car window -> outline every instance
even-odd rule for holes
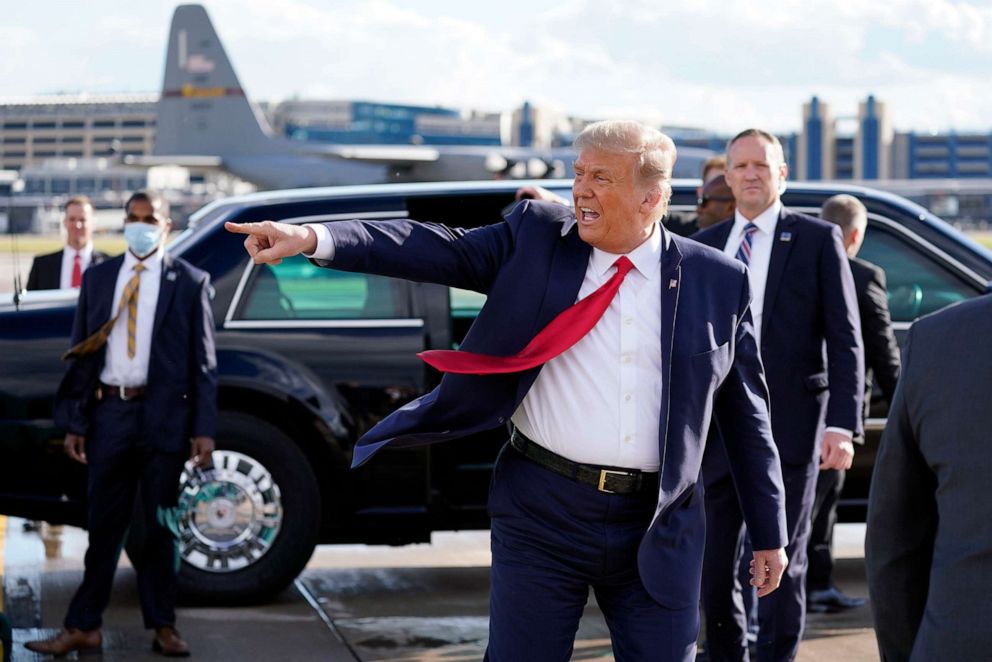
[[[301,255],[283,260],[279,265],[261,265],[253,270],[237,318],[242,320],[323,319],[359,319],[392,318],[401,316],[399,305],[398,284],[392,279],[386,277],[338,271],[315,266]]]
[[[478,292],[456,288],[450,288],[450,302],[451,316],[456,319],[474,319],[478,314],[486,300],[486,295]]]
[[[933,312],[951,304],[981,294],[978,290],[932,257],[923,253],[921,248],[881,226],[872,224],[866,233],[865,242],[857,256],[881,267],[886,273],[890,312],[893,322],[910,322],[920,316]]]

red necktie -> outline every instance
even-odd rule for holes
[[[81,260],[79,252],[76,252],[74,259],[71,277],[71,288],[79,288],[81,285]]]
[[[520,372],[545,363],[570,348],[591,330],[602,316],[615,296],[623,280],[633,265],[626,256],[621,256],[613,265],[618,269],[610,279],[590,295],[572,305],[557,316],[528,343],[526,347],[515,355],[503,357],[451,350],[431,350],[422,352],[417,355],[430,365],[443,372],[466,374],[490,374]]]

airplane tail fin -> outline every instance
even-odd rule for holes
[[[280,141],[273,138],[273,133],[258,107],[249,101],[204,7],[190,4],[177,6],[172,20],[161,96],[159,104],[154,155],[238,155],[281,152]]]

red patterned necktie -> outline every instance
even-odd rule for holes
[[[491,374],[520,372],[542,364],[559,355],[574,345],[592,329],[602,316],[615,296],[623,280],[633,265],[626,256],[622,256],[613,265],[618,269],[604,284],[588,296],[577,302],[558,315],[519,352],[511,356],[501,357],[463,351],[443,350],[431,350],[422,352],[417,355],[430,365],[443,372],[463,374]]]
[[[79,288],[81,285],[81,258],[79,252],[75,252],[71,278],[71,288]]]

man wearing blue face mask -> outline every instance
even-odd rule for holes
[[[174,527],[179,478],[187,458],[195,465],[208,464],[214,447],[217,383],[209,275],[163,250],[171,226],[168,203],[155,191],[138,191],[127,200],[124,231],[129,251],[85,271],[73,328],[73,345],[63,358],[71,361],[56,396],[54,422],[66,431],[65,450],[72,459],[88,466],[87,524],[89,540],[83,581],[68,608],[63,629],[51,639],[26,643],[28,650],[57,655],[100,651],[102,614],[109,602],[116,563],[140,490],[147,541],[137,563],[139,592],[145,627],[155,631],[151,648],[167,656],[189,656],[189,647],[175,629],[178,548]]]

